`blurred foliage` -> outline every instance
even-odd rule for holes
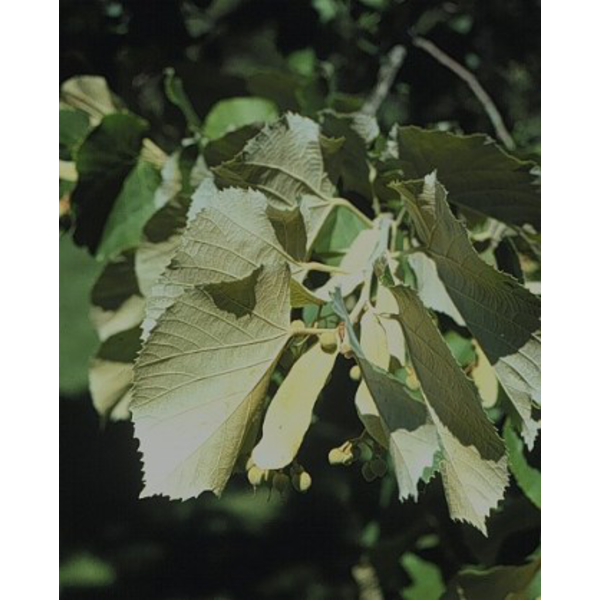
[[[389,477],[366,485],[358,470],[327,468],[328,449],[360,433],[352,401],[356,389],[348,377],[338,377],[339,385],[328,387],[316,413],[320,425],[310,430],[301,461],[311,465],[312,493],[281,498],[252,493],[244,482],[236,482],[221,501],[210,496],[182,503],[158,499],[137,500],[141,487],[139,458],[129,423],[115,423],[102,430],[87,393],[87,365],[98,344],[88,319],[89,293],[101,266],[66,236],[60,240],[61,535],[61,589],[63,598],[244,598],[337,599],[406,598],[410,600],[436,600],[448,584],[480,585],[497,573],[458,574],[471,564],[481,571],[499,565],[523,565],[539,546],[539,511],[513,480],[502,510],[491,517],[489,538],[449,520],[439,480],[431,483],[419,503],[398,503]],[[309,115],[327,107],[342,114],[360,107],[376,85],[379,70],[393,46],[401,44],[410,50],[377,115],[386,134],[394,123],[424,125],[461,132],[494,132],[483,109],[463,81],[411,45],[411,35],[424,35],[476,75],[503,114],[520,154],[540,159],[539,89],[540,85],[539,2],[524,0],[435,2],[431,0],[142,0],[61,0],[61,82],[80,74],[101,74],[125,104],[149,123],[149,136],[168,152],[175,150],[181,138],[193,134],[210,113],[219,136],[224,126],[214,105],[225,99],[254,96],[264,99],[257,105],[241,106],[238,125],[254,120],[245,113],[258,110],[266,121],[278,110],[301,110]],[[66,160],[88,125],[86,120],[75,117],[73,137],[61,140],[61,157]],[[529,465],[539,469],[539,440],[532,453],[525,450],[518,466],[521,478]],[[460,361],[475,351],[458,335],[448,341]],[[524,598],[539,596],[539,576],[535,572]],[[344,236],[348,227],[332,222],[330,226]],[[342,125],[331,113],[332,134]],[[476,591],[475,600],[491,598]],[[63,179],[61,196],[70,188]]]

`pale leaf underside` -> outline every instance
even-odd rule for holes
[[[259,414],[270,375],[289,338],[289,271],[286,264],[262,267],[243,280],[210,285],[188,290],[162,315],[143,349],[135,367],[134,396],[131,407],[135,430],[143,456],[146,487],[142,495],[164,494],[172,498],[187,499],[209,490],[220,495],[228,480],[239,454],[243,440]]]

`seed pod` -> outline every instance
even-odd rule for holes
[[[372,463],[368,462],[363,464],[361,468],[361,472],[364,478],[367,482],[371,482],[375,480],[377,476],[373,471],[371,467],[371,464]]]
[[[350,370],[350,371],[349,375],[352,380],[356,381],[360,381],[360,380],[362,376],[360,368],[358,365],[354,365]]]
[[[257,487],[267,480],[268,472],[256,466],[252,466],[247,473],[247,478],[249,482],[253,487]]]
[[[330,331],[326,332],[319,335],[319,342],[323,351],[329,353],[333,353],[337,351],[338,346],[338,342],[337,335],[335,329]]]
[[[296,474],[292,477],[292,484],[295,489],[300,493],[304,493],[308,491],[312,484],[312,479],[309,473],[305,471],[300,472],[302,473]]]
[[[356,459],[355,453],[355,449],[353,449],[352,444],[346,443],[341,447],[332,449],[329,453],[329,461],[331,465],[342,465],[346,466],[352,463]]]
[[[378,456],[371,460],[369,464],[371,469],[375,476],[380,478],[384,477],[387,472],[387,463],[383,458]]]

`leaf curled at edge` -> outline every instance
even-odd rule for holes
[[[450,211],[445,190],[433,172],[422,182],[395,183],[391,186],[403,197],[422,241],[426,244],[424,249],[436,265],[438,274],[455,306],[492,365],[518,416],[521,433],[529,448],[533,446],[540,425],[532,417],[532,406],[540,404],[541,386],[540,300],[510,276],[494,269],[480,258],[471,245],[466,230]]]
[[[435,428],[428,416],[425,405],[412,398],[403,384],[389,373],[374,365],[365,355],[354,332],[353,326],[343,301],[339,287],[333,297],[334,309],[338,316],[344,321],[349,341],[373,402],[372,406],[363,405],[363,419],[370,423],[369,427],[383,435],[385,442],[384,446],[388,448],[394,465],[394,470],[399,489],[399,497],[401,501],[411,496],[416,499],[418,495],[418,484],[434,464],[436,454],[439,447]],[[369,333],[366,341],[371,342]]]
[[[401,285],[390,288],[399,305],[399,321],[403,330],[408,351],[421,386],[426,405],[436,428],[442,451],[441,472],[451,517],[456,520],[466,520],[487,535],[485,519],[503,497],[508,481],[507,460],[503,443],[483,410],[480,399],[474,385],[464,374],[454,359],[426,309],[414,291]]]

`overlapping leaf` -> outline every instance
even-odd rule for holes
[[[145,304],[135,277],[133,252],[126,252],[107,264],[94,286],[91,296],[91,319],[102,343],[89,367],[90,391],[95,409],[103,418],[122,419],[129,417],[128,405],[131,398],[131,389],[133,378],[133,364],[140,346],[140,325],[144,315]]]
[[[428,415],[425,405],[413,398],[403,384],[397,379],[371,362],[364,352],[355,335],[352,323],[343,302],[339,288],[334,295],[334,307],[338,315],[344,321],[348,338],[370,396],[362,396],[359,408],[362,419],[369,431],[373,431],[375,439],[381,439],[390,451],[399,488],[399,498],[402,500],[410,496],[416,498],[418,494],[418,484],[427,469],[433,466],[438,444],[435,428]],[[370,338],[373,334],[369,331],[365,339],[370,347],[371,342]],[[381,350],[373,348],[373,355]],[[379,362],[382,357],[375,357]],[[372,399],[373,405],[368,400]]]
[[[76,219],[74,238],[78,244],[87,246],[92,252],[96,252],[103,236],[104,226],[127,177],[136,164],[141,150],[143,137],[147,130],[148,124],[141,119],[129,114],[118,113],[105,116],[99,126],[89,134],[78,149],[76,161],[78,176],[78,183],[71,197]]]
[[[309,247],[311,246],[318,231],[334,205],[331,201],[335,189],[326,174],[320,141],[320,129],[314,121],[289,112],[275,123],[268,125],[256,136],[247,142],[241,152],[233,159],[215,168],[216,180],[222,184],[253,188],[264,193],[273,203],[292,208],[298,205],[303,197],[312,198],[306,200],[308,207],[305,220]]]
[[[535,597],[527,591],[541,568],[541,559],[538,557],[523,565],[517,566],[500,566],[485,570],[480,570],[473,568],[462,570],[452,579],[445,594],[442,596],[442,600],[482,599],[491,600],[500,600]]]
[[[392,184],[405,200],[426,251],[437,267],[437,272],[454,304],[496,371],[498,377],[509,397],[518,416],[521,432],[529,447],[534,442],[539,426],[532,416],[532,405],[540,403],[541,358],[540,324],[540,300],[508,275],[497,271],[480,259],[470,243],[465,229],[452,214],[446,200],[446,193],[433,174],[422,183]]]
[[[437,168],[440,179],[448,188],[453,203],[480,214],[514,225],[530,224],[539,230],[541,208],[535,163],[521,160],[508,154],[485,135],[457,135],[447,132],[410,127],[394,127],[390,135],[387,159],[381,169],[377,188],[380,195],[393,201],[386,189],[387,184],[399,179],[406,181],[423,178]]]
[[[153,287],[147,303],[147,312],[144,324],[144,338],[151,331],[160,315],[189,287],[204,284],[232,281],[246,277],[259,266],[290,259],[290,255],[281,246],[274,227],[267,214],[268,202],[265,196],[258,191],[230,188],[219,192],[212,181],[206,180],[194,194],[192,205],[196,215],[184,233],[169,268]],[[297,240],[292,237],[287,240],[297,247]]]
[[[219,191],[208,179],[198,189],[191,202],[195,216],[182,235],[176,254],[149,297],[145,331],[148,338],[136,365],[135,390],[132,411],[145,462],[148,494],[164,493],[172,497],[189,497],[210,489],[220,494],[230,474],[244,439],[253,431],[272,370],[289,337],[290,293],[289,263],[294,261],[283,245],[296,254],[305,241],[298,207],[275,206],[259,191],[235,188]],[[196,419],[196,430],[184,429],[181,445],[176,444],[172,451],[160,440],[169,440],[190,416]],[[193,452],[193,457],[185,455],[184,450]]]
[[[474,384],[467,379],[454,359],[424,306],[413,290],[399,284],[391,289],[399,305],[400,320],[409,353],[415,370],[431,417],[435,425],[443,454],[441,469],[447,500],[452,518],[469,522],[486,533],[485,519],[502,498],[508,482],[507,460],[503,443],[485,414]]]
[[[238,457],[243,440],[259,413],[271,373],[289,338],[289,268],[284,261],[277,264],[255,268],[245,277],[189,288],[164,312],[143,348],[135,368],[134,396],[131,407],[135,428],[144,460],[145,484],[143,495],[163,494],[173,498],[187,499],[209,490],[218,494],[222,492]],[[216,260],[215,265],[226,266]]]

